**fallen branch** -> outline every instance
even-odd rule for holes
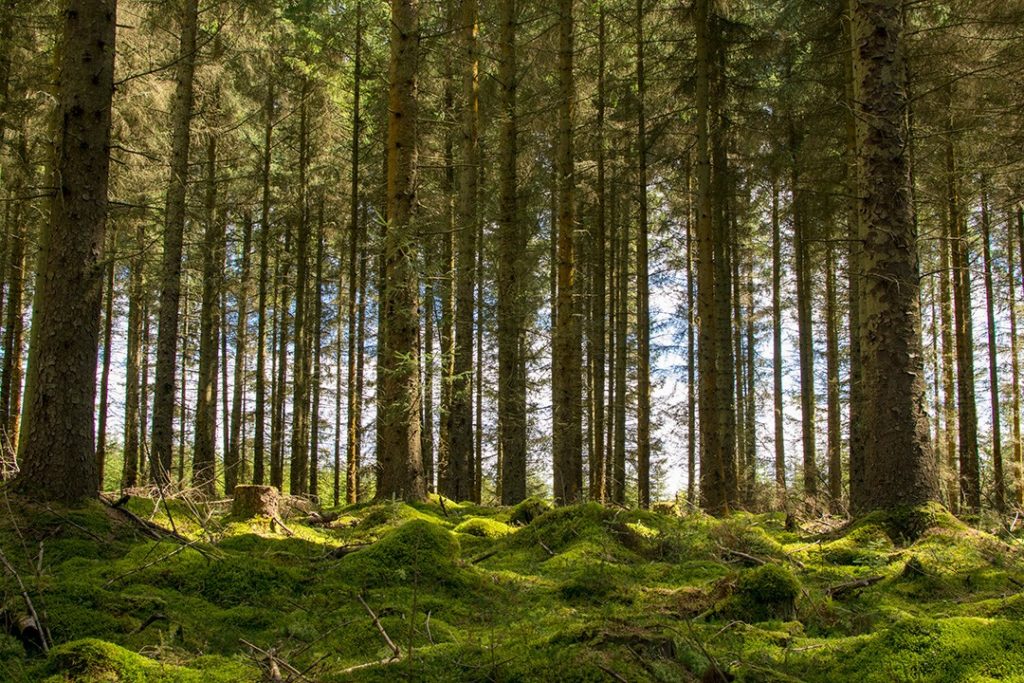
[[[723,546],[719,544],[719,549],[723,552],[754,563],[760,566],[768,563],[768,560],[751,555],[747,553]]]
[[[826,593],[831,597],[835,597],[854,590],[867,587],[880,582],[885,576],[877,575],[840,583],[826,589]]]
[[[271,681],[282,681],[279,669],[283,669],[300,681],[310,681],[302,673],[276,654],[276,651],[272,648],[268,650],[263,649],[255,645],[244,639],[240,639],[241,642],[256,652],[267,658],[268,664],[268,673]]]
[[[628,683],[628,680],[621,675],[615,671],[604,665],[600,663],[597,663],[597,666],[606,673],[622,683]]]
[[[271,518],[271,522],[277,524],[287,536],[292,537],[296,534],[281,520],[279,516],[273,515]]]
[[[330,557],[339,559],[349,554],[370,546],[370,543],[359,543],[355,544],[339,546],[330,552]]]
[[[401,656],[401,652],[398,646],[395,644],[387,633],[377,616],[367,604],[361,595],[357,595],[357,598],[371,618],[374,625],[393,653],[392,659],[396,659]]]
[[[470,564],[476,564],[481,562],[494,556],[499,552],[500,548],[496,548],[486,552],[482,554],[477,557],[470,560]]]
[[[49,653],[49,647],[43,626],[29,594],[19,574],[8,560],[2,549],[0,549],[0,561],[15,580],[18,585],[19,589],[29,615],[38,633],[40,643],[44,653]]]
[[[153,560],[112,578],[106,582],[105,587],[110,585],[133,574],[137,573],[172,557],[193,546],[200,541],[198,539],[179,546],[170,552]]]

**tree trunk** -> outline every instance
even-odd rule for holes
[[[142,353],[143,319],[145,304],[144,300],[145,294],[143,277],[144,259],[144,251],[146,242],[145,223],[139,219],[136,224],[136,233],[133,248],[134,254],[130,261],[130,266],[128,289],[128,312],[126,350],[125,409],[124,434],[124,466],[122,478],[122,488],[131,488],[139,484],[140,459],[140,426],[145,425],[140,418],[140,402],[142,390],[140,384],[141,367],[149,360]]]
[[[309,478],[309,445],[310,423],[309,407],[310,389],[310,359],[308,339],[310,335],[308,321],[308,287],[311,232],[307,197],[308,153],[308,108],[309,86],[308,79],[304,77],[301,88],[299,110],[298,217],[296,240],[296,264],[294,326],[293,392],[290,450],[289,490],[292,495],[307,494]]]
[[[191,122],[193,105],[193,80],[196,58],[196,42],[198,23],[198,0],[185,0],[180,29],[180,42],[175,70],[176,87],[172,107],[172,125],[170,175],[166,198],[163,252],[161,274],[156,370],[151,447],[151,469],[153,478],[160,486],[169,482],[172,464],[173,422],[181,282],[182,255]]]
[[[113,308],[114,294],[114,261],[113,257],[114,245],[113,239],[107,239],[108,250],[104,289],[103,363],[101,368],[100,391],[97,424],[97,433],[95,455],[97,462],[97,478],[98,490],[102,492],[104,484],[107,443],[109,392],[114,312]]]
[[[950,510],[956,514],[960,503],[958,476],[957,426],[956,396],[954,386],[954,369],[956,352],[953,335],[954,323],[951,301],[951,275],[950,249],[954,246],[952,242],[952,223],[956,210],[953,194],[948,194],[946,206],[947,216],[942,222],[941,235],[939,242],[940,258],[938,278],[939,284],[942,360],[943,409],[945,468],[945,499]],[[954,186],[948,184],[947,191],[951,193]],[[947,154],[952,153],[952,147],[946,147]],[[953,159],[950,155],[946,160],[947,164]]]
[[[19,447],[20,471],[15,484],[18,490],[37,499],[70,502],[97,495],[97,474],[94,453],[94,421],[95,380],[101,299],[102,272],[97,263],[103,249],[106,220],[116,8],[113,0],[90,2],[71,0],[66,5],[59,60],[56,121],[60,122],[55,143],[54,178],[59,185],[51,203],[50,219],[41,235],[25,398],[24,434]]]
[[[899,0],[877,0],[853,4],[854,70],[858,86],[859,160],[863,189],[860,205],[860,221],[864,229],[864,251],[861,260],[865,272],[861,337],[865,397],[864,414],[865,497],[860,510],[918,504],[938,499],[938,485],[935,463],[928,438],[920,336],[919,269],[907,160],[906,73],[902,68],[903,51]]]
[[[346,502],[350,504],[357,502],[358,486],[359,437],[358,408],[360,396],[355,390],[356,380],[356,358],[357,316],[362,314],[356,310],[358,273],[357,268],[362,234],[359,222],[360,198],[360,140],[362,123],[361,116],[362,42],[362,0],[357,0],[353,83],[352,133],[350,148],[351,175],[350,180],[350,195],[348,283],[348,346],[346,460]]]
[[[842,466],[840,387],[839,368],[840,364],[838,336],[838,312],[836,272],[837,268],[833,234],[830,222],[828,230],[828,241],[825,245],[825,300],[827,403],[827,444],[828,484],[830,508],[834,514],[842,514],[843,477]]]
[[[264,132],[261,177],[262,182],[260,228],[260,244],[257,323],[257,349],[255,387],[255,400],[253,460],[253,483],[259,485],[264,484],[265,476],[266,370],[267,318],[267,292],[269,280],[269,267],[271,231],[270,220],[270,182],[274,101],[274,86],[271,78],[268,82],[263,114],[264,118]]]
[[[616,300],[617,310],[615,324],[616,328],[614,348],[615,358],[615,391],[614,406],[615,436],[612,453],[611,476],[611,503],[619,505],[625,505],[626,415],[627,372],[629,268],[630,248],[629,221],[621,216],[621,198],[619,192],[619,184],[613,179],[612,188],[612,211],[614,228],[617,234],[618,259],[616,279]]]
[[[387,161],[387,219],[383,258],[385,287],[380,304],[380,321],[387,321],[380,329],[380,360],[378,392],[378,448],[377,495],[379,499],[398,498],[418,500],[426,497],[420,446],[420,407],[418,343],[419,315],[416,245],[418,236],[412,221],[416,181],[416,161],[417,73],[419,30],[417,0],[391,0],[391,48]]]
[[[324,249],[324,198],[322,193],[319,199],[317,231],[317,250],[315,264],[315,278],[313,290],[315,294],[313,309],[312,360],[312,390],[310,414],[309,479],[308,491],[313,500],[319,500],[319,452],[322,350],[323,324],[323,271]]]
[[[15,452],[19,451],[21,410],[21,396],[23,372],[24,294],[26,279],[26,242],[28,235],[25,201],[15,201],[11,215],[8,245],[7,274],[8,295],[6,304],[3,345],[4,354],[3,369],[0,379],[0,415],[5,443]],[[30,167],[25,132],[21,131],[18,136],[16,151],[18,162],[12,189],[16,194],[24,192],[29,181]]]
[[[651,456],[650,433],[651,392],[650,375],[650,330],[648,254],[648,195],[647,140],[645,102],[646,91],[644,61],[644,0],[637,0],[635,22],[636,37],[637,129],[637,151],[639,182],[639,216],[637,242],[637,438],[638,505],[645,510],[650,506],[650,460]]]
[[[987,179],[982,177],[981,216],[987,320],[987,334],[988,344],[992,441],[991,452],[995,490],[995,505],[997,512],[1002,513],[1006,510],[1005,484],[1003,466],[1000,402],[1000,392],[998,366],[998,354],[993,286],[990,217],[989,213]]]
[[[284,469],[285,417],[284,405],[287,392],[287,379],[289,336],[289,303],[291,299],[290,276],[292,237],[290,225],[286,224],[285,229],[283,249],[278,256],[278,283],[276,374],[271,400],[272,408],[270,470],[270,484],[283,491]]]
[[[575,111],[573,0],[559,0],[559,50],[558,63],[559,105],[556,168],[558,183],[557,297],[553,335],[553,437],[554,497],[557,504],[571,504],[580,501],[582,490],[581,338],[576,312],[576,262],[574,236],[575,224],[575,204],[573,134]]]
[[[781,251],[781,231],[779,209],[779,184],[777,178],[773,177],[771,214],[772,230],[772,318],[773,340],[773,401],[774,423],[774,467],[777,504],[784,508],[786,504],[786,477],[783,390],[782,323],[781,302],[781,272],[782,268]]]
[[[715,514],[726,514],[730,507],[718,396],[720,389],[716,333],[715,242],[713,212],[710,136],[712,65],[716,48],[712,41],[710,0],[695,0],[696,66],[696,143],[697,209],[696,233],[697,249],[697,305],[699,324],[698,346],[700,439],[700,487],[702,507]]]
[[[222,251],[224,242],[224,227],[217,205],[217,134],[211,130],[207,143],[206,171],[207,175],[205,229],[203,245],[203,276],[200,321],[199,368],[196,404],[192,483],[206,495],[213,496],[216,492],[216,441],[219,347],[220,343],[220,291],[224,260]]]
[[[950,117],[945,138],[945,153],[949,230],[951,238],[954,308],[954,320],[956,333],[959,458],[960,504],[973,513],[980,511],[981,501],[975,394],[974,351],[969,249],[959,196],[959,173],[953,136],[953,122]],[[951,108],[952,96],[950,92],[949,96]]]
[[[697,415],[696,366],[697,361],[695,345],[696,338],[695,329],[696,325],[695,306],[695,281],[693,243],[693,206],[691,182],[692,178],[691,157],[688,150],[684,162],[685,175],[684,190],[685,194],[686,264],[687,339],[687,502],[691,505],[697,505],[697,430],[696,419]]]
[[[232,403],[230,421],[230,433],[229,446],[225,454],[224,473],[226,492],[233,491],[239,482],[245,478],[245,468],[241,452],[241,445],[244,440],[243,429],[244,418],[243,401],[245,390],[245,373],[248,331],[248,296],[251,256],[250,258],[253,226],[252,218],[248,210],[243,217],[243,236],[241,250],[241,269],[236,297],[237,307]]]
[[[843,0],[843,41],[848,57],[843,60],[845,75],[845,103],[849,113],[846,117],[845,184],[851,199],[848,204],[847,235],[850,245],[847,253],[848,273],[849,381],[849,484],[851,509],[858,509],[865,497],[865,481],[864,440],[862,416],[865,410],[860,336],[862,299],[861,288],[863,269],[860,259],[863,246],[863,231],[860,221],[860,197],[862,193],[859,158],[859,122],[856,115],[858,84],[854,72],[854,54],[856,47],[852,25],[853,0]]]
[[[795,131],[791,122],[790,137],[793,159],[791,183],[792,201],[792,220],[794,236],[795,267],[798,328],[798,351],[800,370],[801,428],[803,463],[803,485],[806,505],[811,509],[817,509],[818,475],[816,456],[815,397],[813,333],[812,326],[811,256],[806,234],[802,181],[798,161],[801,153]]]
[[[1016,291],[1017,283],[1015,273],[1014,234],[1014,219],[1013,212],[1009,211],[1007,217],[1006,252],[1007,256],[1008,300],[1010,331],[1011,374],[1012,382],[1011,405],[1012,409],[1011,416],[1013,447],[1013,460],[1015,493],[1014,500],[1017,507],[1024,506],[1024,450],[1021,439],[1021,382],[1017,334]],[[1018,219],[1024,232],[1024,214],[1018,210]]]
[[[478,105],[477,0],[461,0],[458,32],[463,71],[460,159],[457,171],[458,186],[457,203],[455,294],[455,328],[453,378],[452,383],[450,449],[448,466],[442,492],[454,500],[470,500],[474,493],[473,420],[473,375],[474,285],[479,153],[478,126]]]

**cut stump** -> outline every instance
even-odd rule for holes
[[[274,518],[278,517],[278,510],[280,495],[276,487],[260,485],[239,485],[235,488],[231,511],[232,516],[239,519],[248,519],[259,516]]]

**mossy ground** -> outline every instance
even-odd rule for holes
[[[97,502],[73,511],[10,500],[10,513],[0,517],[0,545],[27,585],[56,646],[47,657],[9,635],[0,635],[0,681],[259,681],[265,677],[266,650],[315,681],[659,681],[734,680],[751,681],[1024,681],[1024,557],[1019,540],[973,530],[936,508],[876,515],[825,535],[786,532],[782,516],[738,514],[726,519],[610,509],[593,504],[550,510],[535,502],[516,508],[488,508],[433,499],[423,504],[362,504],[340,508],[330,528],[309,526],[297,514],[286,521],[294,536],[286,536],[268,520],[235,521],[219,509],[194,509],[133,498],[131,512],[175,529],[195,544],[148,538],[131,522]],[[3,607],[15,615],[24,604],[11,576],[3,576]],[[402,654],[395,659],[360,600],[365,601]]]

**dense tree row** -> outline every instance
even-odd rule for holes
[[[248,481],[338,503],[372,496],[517,501],[533,493],[646,507],[684,482],[686,499],[712,512],[803,505],[808,511],[844,513],[935,499],[965,513],[1024,504],[1017,318],[1024,262],[1022,111],[1024,6],[1017,2],[858,0],[824,4],[643,0],[556,3],[394,0],[169,2],[78,0],[40,3],[8,0],[0,4],[0,192],[3,196],[0,405],[5,474],[34,496],[75,500],[105,488],[191,486],[211,497]]]

